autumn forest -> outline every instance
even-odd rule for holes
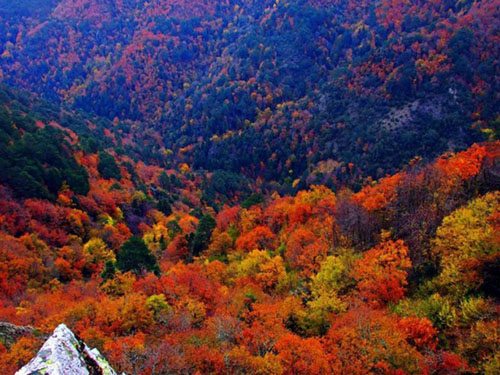
[[[63,322],[88,345],[99,350],[119,374],[144,375],[500,375],[500,4],[499,0],[87,0],[0,0],[0,374],[12,375],[32,359],[55,328]],[[20,333],[8,334],[3,324]]]

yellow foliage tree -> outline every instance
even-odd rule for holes
[[[87,262],[98,263],[104,263],[107,261],[115,261],[115,255],[113,251],[107,247],[106,243],[100,238],[93,237],[83,246],[83,250],[85,258],[86,258]]]

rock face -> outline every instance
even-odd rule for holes
[[[6,346],[9,347],[20,338],[26,336],[30,336],[35,333],[35,329],[31,327],[27,326],[18,326],[5,322],[0,322],[0,342]]]
[[[116,373],[97,349],[91,349],[80,339],[75,336],[71,330],[65,325],[61,324],[54,330],[53,334],[49,337],[35,357],[26,365],[14,374],[17,375],[116,375]]]

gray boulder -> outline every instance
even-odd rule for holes
[[[61,324],[54,330],[53,334],[49,337],[35,357],[26,365],[14,374],[17,375],[116,375],[116,373],[97,349],[90,349],[82,340],[75,336],[71,330],[65,325]]]

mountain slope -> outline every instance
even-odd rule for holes
[[[114,369],[131,374],[212,375],[498,375],[500,371],[500,114],[499,77],[500,5],[498,0],[148,0],[16,0],[0,0],[0,225],[0,321],[0,354],[0,374],[17,374],[55,372],[92,374],[115,373],[93,347],[105,356]],[[42,340],[54,333],[39,352]]]
[[[63,2],[46,18],[26,18],[10,25],[2,39],[4,54],[0,65],[6,82],[33,90],[49,98],[123,122],[126,133],[118,136],[138,145],[150,160],[184,162],[196,168],[230,171],[277,182],[289,188],[296,178],[305,186],[313,181],[338,185],[361,180],[366,174],[379,178],[403,165],[417,155],[432,158],[445,151],[459,150],[496,132],[498,124],[498,98],[499,70],[498,57],[499,9],[496,1],[393,2],[333,1],[317,2],[300,0],[255,2],[251,1],[182,2],[154,1],[143,7],[134,1],[111,2],[96,0]],[[351,163],[354,167],[349,176],[343,172]]]
[[[495,374],[498,355],[499,297],[498,287],[500,195],[500,143],[491,141],[457,154],[444,155],[429,165],[415,159],[404,171],[367,185],[357,193],[345,189],[335,193],[322,185],[290,195],[253,198],[243,205],[226,206],[217,212],[199,203],[191,211],[186,198],[197,199],[185,186],[184,196],[173,203],[170,211],[153,204],[153,186],[160,170],[135,166],[138,175],[145,177],[143,184],[134,184],[123,166],[121,179],[97,177],[96,156],[88,155],[80,159],[89,171],[90,193],[75,196],[66,188],[61,191],[56,202],[36,199],[12,199],[3,188],[0,200],[0,319],[38,328],[40,333],[49,333],[63,321],[86,342],[100,350],[117,370],[140,374],[159,373],[257,374],[361,374],[375,367],[383,374]],[[6,346],[0,342],[0,372],[10,374],[29,361],[41,344],[36,337],[16,337]]]

